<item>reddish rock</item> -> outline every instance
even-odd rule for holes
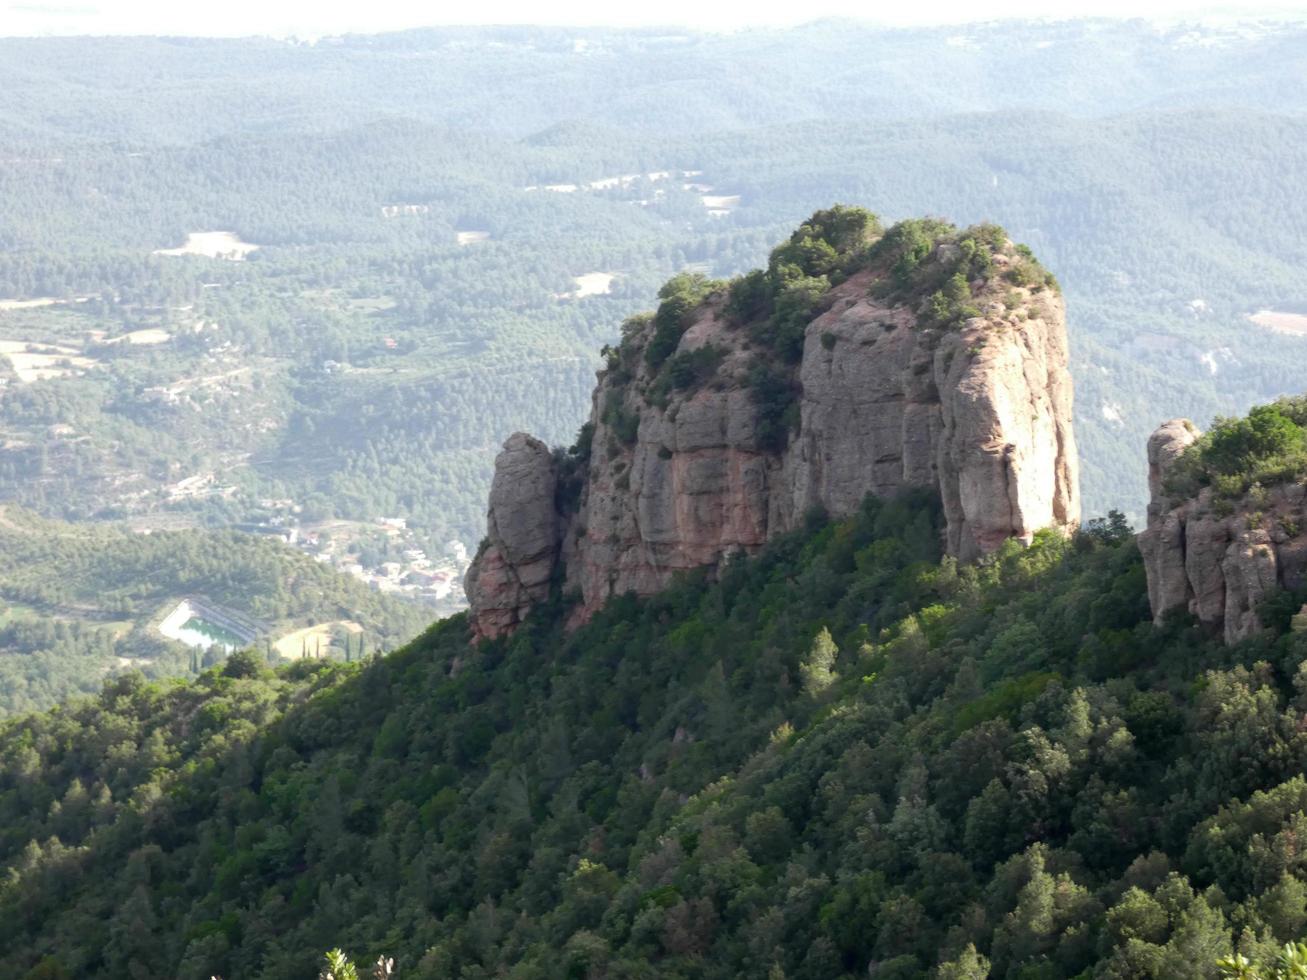
[[[1220,632],[1226,642],[1237,642],[1263,630],[1256,608],[1271,592],[1279,588],[1294,589],[1302,586],[1307,562],[1307,514],[1303,487],[1295,484],[1256,490],[1237,500],[1218,500],[1209,487],[1188,498],[1174,496],[1167,488],[1167,475],[1185,450],[1200,434],[1191,421],[1180,419],[1167,422],[1152,435],[1148,444],[1150,499],[1147,527],[1137,538],[1145,563],[1151,608],[1158,623],[1173,610],[1186,609],[1208,628]]]
[[[908,488],[937,489],[944,502],[947,552],[966,560],[994,550],[1012,537],[1028,543],[1039,528],[1070,529],[1080,518],[1063,305],[1055,291],[1016,289],[998,279],[979,288],[984,314],[948,330],[917,325],[922,298],[874,299],[872,286],[887,270],[865,269],[828,292],[822,313],[806,327],[802,359],[793,372],[799,423],[781,445],[765,444],[749,373],[759,356],[750,331],[730,321],[721,296],[706,300],[680,339],[679,353],[711,344],[723,353],[715,375],[695,390],[655,392],[656,376],[642,354],[655,328],[647,322],[624,338],[621,359],[600,375],[592,406],[593,439],[578,502],[564,515],[552,511],[556,480],[536,479],[533,498],[506,495],[507,466],[522,467],[518,453],[500,455],[490,509],[491,544],[470,574],[473,621],[479,636],[495,636],[513,628],[561,562],[566,585],[582,599],[574,621],[585,620],[614,594],[657,592],[679,571],[715,565],[732,552],[755,552],[770,539],[797,526],[814,506],[837,518],[854,512],[868,493],[887,497]],[[522,569],[504,543],[507,505],[542,525],[529,547],[519,546],[529,563]],[[558,542],[553,555],[543,549],[548,539]]]

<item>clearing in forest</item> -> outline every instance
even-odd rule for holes
[[[572,278],[577,287],[572,295],[577,298],[583,298],[588,296],[608,294],[611,290],[611,283],[617,278],[615,274],[603,272],[591,272]]]
[[[1300,336],[1307,336],[1307,314],[1282,312],[1264,309],[1248,316],[1249,321],[1278,333]]]
[[[294,631],[273,642],[273,649],[281,658],[290,660],[299,659],[306,654],[312,658],[320,649],[325,654],[332,645],[332,628],[339,626],[352,635],[362,634],[363,628],[358,622],[342,620],[320,624]]]
[[[243,261],[250,252],[260,249],[259,245],[242,241],[235,233],[227,231],[189,232],[185,244],[177,248],[156,250],[151,254],[169,256],[181,256],[192,255],[236,261]]]
[[[8,359],[21,382],[28,383],[62,377],[82,372],[96,365],[96,360],[83,356],[80,349],[48,344],[42,344],[19,340],[2,340],[0,344],[0,354]]]

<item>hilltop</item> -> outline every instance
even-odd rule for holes
[[[1220,419],[1205,435],[1188,419],[1174,419],[1162,425],[1148,441],[1151,497],[1147,527],[1139,541],[1147,565],[1151,606],[1158,621],[1179,611],[1187,612],[1232,643],[1266,630],[1263,611],[1268,604],[1279,608],[1282,616],[1299,611],[1307,582],[1307,494],[1304,487],[1307,471],[1307,399],[1288,398],[1254,408],[1245,419]],[[1295,621],[1294,629],[1307,627],[1306,621]]]
[[[960,229],[939,220],[907,220],[886,229],[866,210],[837,206],[817,212],[772,252],[768,266],[726,283],[693,274],[679,275],[662,288],[657,312],[628,320],[619,346],[606,349],[589,419],[572,449],[551,454],[540,441],[514,434],[497,460],[484,542],[466,580],[477,633],[491,637],[512,629],[557,580],[581,597],[580,617],[588,616],[612,595],[655,593],[682,570],[715,566],[731,554],[756,552],[765,542],[798,526],[814,510],[836,517],[850,516],[868,494],[889,498],[911,487],[927,490],[942,500],[947,554],[966,560],[991,552],[1011,538],[1028,543],[1039,528],[1073,529],[1081,513],[1063,305],[1057,283],[1029,252],[992,224]]]
[[[1302,28],[1268,25],[1230,32],[1100,21],[887,32],[841,22],[775,32],[669,38],[647,32],[504,29],[417,32],[305,44],[141,38],[0,40],[0,89],[11,95],[0,131],[0,405],[0,498],[63,520],[188,517],[203,526],[261,521],[260,500],[286,500],[325,520],[406,516],[421,548],[435,558],[452,538],[472,551],[482,534],[493,456],[507,433],[526,428],[553,445],[569,440],[588,410],[598,352],[671,274],[687,268],[725,278],[766,262],[768,250],[815,209],[836,200],[873,201],[883,215],[949,214],[963,225],[995,219],[1058,271],[1073,322],[1084,502],[1097,514],[1113,506],[1143,518],[1145,443],[1158,402],[1202,422],[1306,385],[1300,338],[1255,326],[1245,316],[1295,317],[1307,297],[1303,196],[1305,126],[1293,94],[1302,66]],[[260,247],[240,262],[167,254],[194,236],[220,235]],[[608,293],[578,296],[577,278],[616,274]],[[178,499],[177,491],[212,474],[214,492]]]

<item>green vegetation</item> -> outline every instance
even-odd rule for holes
[[[777,452],[784,449],[791,432],[797,429],[800,420],[797,383],[790,372],[778,370],[768,358],[755,358],[751,365],[747,377],[751,397],[757,407],[758,421],[757,437],[759,446],[766,451]]]
[[[838,281],[853,272],[865,258],[867,247],[881,235],[882,229],[878,217],[863,208],[837,205],[829,209],[817,211],[792,234],[787,242],[773,250],[767,271],[778,292],[783,291],[786,283],[800,278],[831,277]]]
[[[630,446],[635,442],[638,434],[639,416],[637,412],[626,405],[623,399],[623,393],[619,388],[607,392],[601,420],[610,427],[615,436],[622,445]]]
[[[650,387],[647,396],[648,402],[662,407],[666,407],[668,395],[673,391],[694,391],[715,376],[726,354],[725,350],[708,342],[693,349],[676,353],[668,360],[664,369]]]
[[[932,294],[928,303],[925,321],[930,325],[945,328],[956,327],[969,318],[981,315],[979,308],[972,303],[972,288],[964,272],[958,271],[949,277],[943,288]]]
[[[517,636],[469,651],[464,619],[445,620],[404,650],[363,664],[301,663],[275,672],[244,653],[186,685],[115,679],[100,697],[10,723],[0,733],[0,851],[11,872],[0,890],[0,943],[10,969],[110,975],[297,977],[316,969],[317,951],[339,942],[369,959],[392,954],[404,976],[783,976],[815,980],[845,976],[943,977],[1219,977],[1222,956],[1270,964],[1307,926],[1307,873],[1294,855],[1307,794],[1302,726],[1307,655],[1303,634],[1276,632],[1227,649],[1184,622],[1151,625],[1139,556],[1123,521],[1095,522],[1069,542],[1047,534],[972,567],[939,558],[937,505],[916,499],[868,503],[854,519],[810,526],[725,569],[718,584],[694,575],[651,600],[619,599],[569,635],[563,599],[539,610]]]
[[[357,966],[351,962],[344,952],[339,949],[334,949],[327,952],[324,957],[328,967],[319,974],[319,980],[359,980],[361,975]],[[394,960],[381,955],[368,975],[373,980],[386,980],[394,975]]]
[[[645,347],[644,357],[651,371],[657,372],[675,350],[690,321],[690,316],[719,285],[698,273],[681,273],[669,280],[658,292],[660,303],[653,319],[653,332]]]
[[[899,300],[923,293],[928,297],[918,313],[919,326],[940,329],[953,329],[982,313],[976,302],[977,290],[994,289],[993,280],[1001,261],[1003,282],[1035,292],[1046,289],[1060,291],[1057,280],[1039,264],[1029,246],[1010,244],[1006,231],[994,223],[984,223],[960,230],[946,222],[930,218],[900,221],[873,245],[866,261],[882,264],[889,274],[871,285],[873,294],[888,300]],[[1012,309],[1025,303],[1020,293],[1008,291],[1000,298]]]
[[[782,449],[799,423],[794,365],[802,356],[807,327],[821,312],[830,288],[860,269],[876,268],[868,291],[886,301],[919,304],[917,319],[919,326],[949,329],[982,312],[976,304],[976,290],[994,290],[997,255],[1001,254],[1005,281],[1026,283],[1032,291],[1056,287],[1056,281],[1040,267],[1027,247],[1010,245],[1006,232],[998,225],[984,224],[961,230],[938,219],[908,219],[883,232],[878,218],[863,209],[838,206],[814,214],[782,245],[773,250],[768,268],[751,272],[731,281],[724,309],[738,326],[748,326],[756,355],[745,378],[759,411],[760,445],[772,451]],[[696,384],[713,372],[703,366],[709,357],[697,351],[683,354],[685,386]],[[654,404],[665,404],[666,392],[677,385],[665,375],[653,391]],[[1014,308],[1025,305],[1025,295],[1006,289],[1004,299]],[[834,350],[838,335],[824,330],[819,339],[824,350]]]
[[[1087,505],[1142,510],[1144,442],[1159,409],[1205,421],[1307,386],[1301,340],[1248,326],[1251,309],[1307,309],[1306,169],[1295,27],[1207,45],[1148,24],[975,25],[959,48],[944,30],[885,32],[842,22],[730,37],[518,28],[415,32],[310,45],[176,39],[0,39],[0,299],[87,300],[0,313],[0,339],[35,343],[65,376],[27,383],[0,358],[0,498],[67,520],[138,518],[216,528],[268,518],[267,499],[290,498],[307,518],[407,516],[428,549],[479,538],[494,446],[519,427],[561,443],[588,410],[595,349],[673,273],[728,277],[759,264],[722,301],[768,353],[750,371],[769,439],[782,444],[794,422],[795,329],[847,268],[827,252],[860,249],[833,221],[799,237],[774,282],[767,251],[816,207],[844,199],[882,212],[1000,221],[1059,269],[1070,313]],[[547,610],[518,638],[470,654],[458,619],[391,657],[352,665],[304,663],[276,672],[244,654],[186,684],[113,676],[105,693],[0,728],[0,953],[13,976],[306,977],[329,946],[398,954],[406,976],[866,976],[1008,977],[1216,975],[1216,958],[1241,954],[1263,971],[1302,930],[1302,636],[1285,632],[1223,649],[1180,622],[1156,633],[1147,621],[1139,562],[1118,526],[965,570],[937,561],[929,510],[872,504],[861,519],[782,542],[712,586],[694,580],[647,604],[624,600],[570,637]],[[6,710],[24,710],[97,688],[117,656],[185,657],[148,643],[138,625],[174,586],[302,620],[365,610],[374,651],[396,611],[238,536],[199,530],[127,543],[110,528],[96,545],[5,540],[0,647]],[[1224,463],[1202,478],[1241,486],[1294,455],[1294,432],[1271,418],[1229,441],[1261,474]],[[914,286],[944,224],[895,224],[878,242],[899,286]],[[214,227],[264,246],[241,264],[150,255]],[[682,167],[742,204],[720,217],[678,179],[588,190],[592,179]],[[950,271],[926,292],[947,324],[969,303]],[[564,299],[590,269],[621,273],[609,295]],[[1044,271],[1017,261],[1004,286],[1058,288]],[[222,492],[186,497],[177,485],[212,472]],[[489,241],[460,248],[459,229],[490,231]],[[158,345],[123,340],[140,329],[170,334]],[[567,466],[590,459],[584,433]],[[523,188],[580,183],[571,195]]]
[[[1205,486],[1211,486],[1218,496],[1227,499],[1239,497],[1255,485],[1267,486],[1300,480],[1307,472],[1307,398],[1286,398],[1269,405],[1256,406],[1244,418],[1218,418],[1210,429],[1189,447],[1168,475],[1168,490],[1174,494],[1188,496]]]
[[[416,634],[430,615],[420,607],[383,595],[273,540],[229,531],[135,533],[112,525],[76,526],[50,521],[11,507],[0,511],[0,612],[0,716],[49,707],[74,694],[97,692],[105,679],[129,664],[154,676],[185,675],[198,666],[187,647],[164,638],[157,630],[158,622],[185,596],[197,594],[267,623],[275,634],[315,623],[347,618],[364,626],[362,640],[369,649],[392,649]],[[211,623],[199,630],[227,643],[236,639]]]
[[[886,262],[892,277],[886,287],[906,291],[916,284],[917,270],[933,251],[938,243],[956,230],[951,224],[937,219],[926,218],[922,219],[909,219],[896,223],[872,248],[870,258]]]
[[[877,216],[862,208],[839,205],[816,213],[791,234],[789,240],[772,251],[766,271],[756,270],[732,281],[726,308],[741,324],[747,324],[760,345],[784,364],[796,364],[802,355],[804,330],[818,312],[823,299],[833,284],[842,281],[865,261],[868,247],[882,232]]]
[[[559,514],[573,514],[579,505],[581,493],[584,486],[592,451],[595,424],[586,421],[579,431],[575,442],[567,450],[555,449],[555,456],[558,466],[558,475],[555,496],[555,507]]]
[[[1295,980],[1307,976],[1307,943],[1286,943],[1273,962],[1264,964],[1252,961],[1240,953],[1217,961],[1222,977],[1226,980]]]
[[[715,279],[768,263],[769,249],[832,200],[865,203],[883,215],[946,214],[961,224],[997,219],[1060,272],[1070,312],[1087,504],[1142,513],[1145,443],[1160,405],[1201,422],[1307,386],[1299,339],[1249,327],[1243,315],[1262,306],[1293,311],[1307,305],[1306,199],[1283,190],[1302,183],[1303,122],[1292,99],[1295,28],[1224,42],[1219,70],[1200,47],[1137,25],[1006,24],[968,33],[978,48],[951,49],[940,31],[885,32],[828,23],[756,38],[690,36],[675,46],[641,32],[512,29],[416,32],[308,46],[147,39],[3,39],[0,80],[13,97],[0,137],[0,299],[87,297],[87,302],[0,312],[0,340],[58,344],[96,362],[83,373],[24,384],[0,361],[0,498],[70,521],[153,514],[212,527],[258,520],[263,499],[289,499],[314,518],[406,517],[432,555],[455,536],[469,546],[480,538],[494,447],[517,428],[562,444],[588,412],[594,353],[672,274],[691,269]],[[793,244],[786,265],[802,273],[775,328],[776,350],[796,350],[787,320],[806,316],[848,235],[835,219]],[[262,247],[242,263],[151,255],[205,229],[227,229]],[[742,323],[769,321],[774,291],[763,272],[731,292]],[[610,293],[574,299],[575,277],[599,269],[619,274]],[[174,498],[177,482],[210,472],[229,494]],[[697,186],[742,198],[728,215],[710,216]],[[143,328],[167,330],[167,343],[134,345],[120,339]],[[1005,274],[1031,289],[1045,274],[1019,265]],[[618,174],[641,174],[629,187],[585,185]],[[458,230],[489,231],[490,240],[459,247]],[[1119,58],[1136,58],[1138,70],[1124,86]],[[578,37],[608,56],[576,55]],[[692,177],[649,178],[679,168],[703,171]],[[829,64],[845,65],[850,84],[831,78]],[[524,189],[578,184],[575,194]]]

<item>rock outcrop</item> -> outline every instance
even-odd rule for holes
[[[1253,489],[1234,500],[1223,497],[1212,487],[1205,487],[1190,496],[1177,495],[1167,487],[1179,458],[1201,435],[1189,419],[1170,420],[1154,432],[1148,443],[1150,500],[1146,528],[1137,538],[1145,564],[1151,608],[1157,623],[1174,610],[1186,610],[1230,644],[1251,636],[1263,629],[1257,611],[1262,600],[1278,588],[1297,590],[1307,581],[1307,489],[1299,483]]]
[[[511,630],[556,576],[581,598],[575,617],[585,619],[614,594],[657,592],[679,571],[716,564],[734,551],[754,552],[817,507],[835,517],[851,514],[868,493],[887,497],[908,488],[933,488],[943,497],[949,553],[965,560],[990,552],[1012,537],[1027,542],[1040,527],[1070,528],[1080,519],[1063,304],[1051,278],[993,228],[961,232],[936,224],[915,223],[934,230],[906,276],[898,226],[877,244],[873,235],[843,250],[844,267],[803,316],[787,342],[780,314],[740,313],[742,287],[681,284],[704,293],[676,318],[666,312],[682,293],[665,299],[657,317],[633,320],[599,376],[590,419],[576,448],[555,462],[541,444],[515,434],[497,461],[486,545],[468,579],[476,635],[492,637]]]
[[[520,432],[511,436],[496,459],[490,498],[486,545],[467,572],[465,588],[476,617],[478,631],[488,637],[512,631],[534,604],[547,597],[558,551],[560,523],[555,503],[558,473],[553,454],[544,443]]]

